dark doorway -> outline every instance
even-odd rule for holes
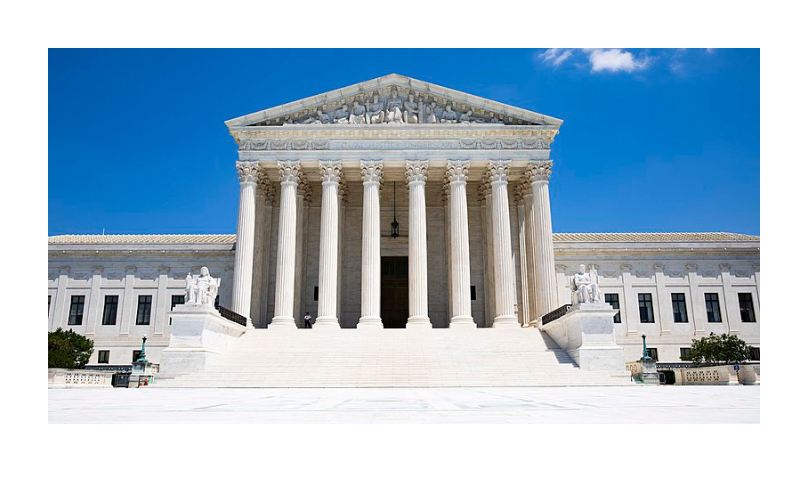
[[[384,328],[405,328],[409,313],[409,290],[408,257],[381,257],[381,315]]]

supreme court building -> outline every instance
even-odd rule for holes
[[[207,265],[213,277],[221,278],[218,304],[245,317],[249,329],[298,329],[307,311],[315,320],[314,329],[434,328],[439,329],[538,329],[543,316],[572,301],[568,278],[583,264],[597,276],[604,300],[619,312],[614,318],[614,334],[628,361],[640,358],[642,333],[659,361],[677,361],[692,340],[713,333],[734,333],[759,352],[759,237],[730,233],[553,233],[549,189],[559,169],[569,169],[569,159],[550,159],[550,146],[557,136],[562,120],[394,74],[226,121],[238,149],[238,160],[230,165],[240,181],[237,233],[214,235],[62,235],[49,238],[49,329],[70,328],[95,340],[95,351],[90,364],[129,364],[143,334],[148,336],[148,357],[157,362],[170,337],[170,311],[183,300],[186,274]]]

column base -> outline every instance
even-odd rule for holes
[[[472,316],[455,316],[451,318],[449,328],[478,328]]]
[[[379,316],[364,316],[359,319],[358,325],[357,323],[357,328],[383,328],[383,324]]]
[[[516,316],[511,315],[500,315],[495,317],[493,323],[492,328],[521,328]]]
[[[412,316],[408,318],[406,328],[420,328],[429,329],[433,327],[428,316]]]
[[[275,328],[282,329],[297,329],[297,326],[293,317],[283,316],[275,316],[272,321],[268,328],[271,329]]]
[[[340,325],[338,319],[332,316],[318,316],[315,321],[313,325],[313,329],[319,329],[317,328],[328,329],[339,329]]]

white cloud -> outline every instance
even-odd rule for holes
[[[572,56],[572,50],[568,49],[550,48],[538,56],[545,62],[557,67],[566,60]]]
[[[633,54],[619,49],[589,49],[587,51],[593,72],[599,72],[604,71],[617,72],[621,71],[630,72],[643,69],[649,65],[650,59],[646,56],[642,56],[638,59],[634,58]]]

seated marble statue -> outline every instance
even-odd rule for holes
[[[385,116],[384,107],[384,103],[380,101],[380,96],[377,94],[375,94],[372,103],[367,103],[366,108],[367,109],[366,120],[368,124],[377,124],[384,123]]]
[[[354,101],[353,106],[349,118],[349,123],[354,124],[361,124],[366,123],[366,108],[357,101]]]
[[[349,122],[349,114],[347,105],[343,104],[340,109],[336,110],[333,115],[332,122],[338,124],[344,124]]]
[[[457,113],[452,110],[452,106],[449,104],[445,106],[445,111],[441,115],[441,123],[456,123],[458,119]]]
[[[436,102],[432,102],[431,104],[424,106],[423,111],[424,109],[423,116],[423,123],[438,123],[438,119],[435,112],[436,108]]]
[[[583,264],[579,266],[579,272],[572,276],[570,283],[572,294],[572,304],[576,305],[584,303],[589,303],[596,304],[601,303],[597,276],[586,272],[586,268]]]
[[[414,100],[414,95],[409,93],[408,100],[404,102],[403,120],[406,123],[414,124],[419,123],[419,113],[418,104]]]
[[[316,115],[318,116],[314,117],[312,116],[302,122],[304,124],[331,124],[331,119],[329,114],[322,112],[322,110],[317,110]]]
[[[386,110],[385,121],[388,123],[403,123],[403,115],[401,107],[403,106],[403,102],[397,95],[397,91],[393,89],[390,95],[386,102]]]
[[[194,278],[189,272],[186,277],[185,298],[185,304],[196,304],[213,306],[216,299],[221,281],[210,276],[209,271],[207,267],[202,267],[200,276]]]
[[[473,123],[474,119],[472,117],[473,112],[470,108],[467,112],[461,114],[458,119],[459,123]]]

